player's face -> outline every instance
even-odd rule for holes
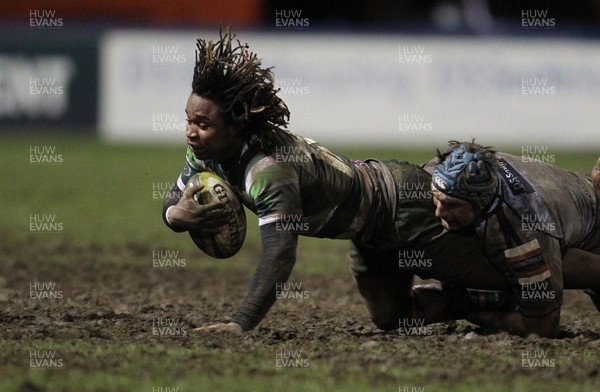
[[[212,101],[201,97],[192,93],[188,99],[185,111],[187,116],[186,136],[196,158],[203,160],[211,159],[221,163],[229,161],[242,145],[244,141],[239,131],[231,125],[227,124],[224,116],[219,106]]]
[[[462,229],[472,224],[475,219],[475,215],[472,205],[468,202],[464,200],[448,196],[439,191],[432,185],[432,189],[433,201],[436,207],[435,212],[436,217],[441,218],[442,226],[448,230],[457,230]]]

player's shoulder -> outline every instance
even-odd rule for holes
[[[519,157],[505,153],[496,153],[498,168],[497,170],[499,179],[501,184],[504,189],[504,199],[511,199],[515,198],[520,199],[536,193],[536,183],[535,176],[529,171],[527,166],[522,161]]]
[[[296,172],[295,165],[275,153],[269,154],[262,152],[257,154],[250,159],[245,167],[241,168],[245,174],[246,182],[250,181],[251,182],[259,178],[263,180],[277,181],[282,179],[289,178]]]
[[[498,164],[498,170],[501,174],[503,171],[507,172],[511,172],[515,173],[524,171],[525,167],[522,157],[507,153],[501,152],[496,152],[495,154],[496,160]]]

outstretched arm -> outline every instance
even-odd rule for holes
[[[215,324],[201,327],[197,329],[201,331],[214,329],[238,332],[250,330],[260,323],[276,300],[276,288],[278,283],[286,282],[292,271],[296,257],[297,235],[293,232],[277,230],[275,222],[260,227],[261,236],[263,247],[263,255],[255,271],[254,276],[247,294],[242,304],[233,319],[233,323],[223,324]]]
[[[443,289],[438,285],[421,285],[413,287],[414,308],[412,317],[423,319],[426,324],[451,320],[463,319],[487,329],[495,331],[506,331],[512,334],[523,336],[535,333],[542,337],[556,338],[559,328],[560,308],[553,311],[549,314],[539,317],[529,317],[515,311],[493,311],[485,310],[470,299],[466,291],[460,287]]]
[[[499,312],[482,311],[469,313],[466,319],[480,326],[494,330],[503,330],[517,335],[524,336],[534,333],[540,336],[553,338],[557,336],[559,328],[560,312],[562,301],[563,279],[560,242],[549,234],[538,232],[533,233],[523,231],[520,237],[528,239],[521,244],[503,251],[502,260],[508,268],[514,299],[518,305],[517,311]]]
[[[263,255],[257,267],[249,290],[240,308],[234,317],[234,322],[238,323],[245,330],[253,329],[264,317],[276,300],[276,285],[287,281],[292,271],[296,258],[297,234],[288,231],[276,230],[276,223],[264,224],[260,229],[263,248]]]

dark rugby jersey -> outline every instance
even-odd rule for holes
[[[176,183],[176,189],[170,193],[163,210],[163,218],[168,207],[177,203],[181,193],[190,177],[199,172],[209,170],[229,181],[236,190],[244,205],[258,215],[264,254],[256,268],[248,293],[233,320],[247,330],[254,328],[262,319],[276,300],[277,285],[287,280],[295,263],[297,235],[354,240],[376,246],[390,243],[408,245],[416,240],[417,235],[406,235],[406,239],[398,240],[394,224],[396,205],[396,193],[394,179],[388,167],[377,160],[354,161],[332,153],[312,140],[294,136],[294,142],[276,149],[272,154],[265,154],[252,142],[244,145],[229,168],[210,160],[199,160],[194,157],[192,150],[188,147],[185,166]],[[406,229],[399,232],[414,231],[414,225],[407,225]]]
[[[376,236],[383,227],[391,224],[395,210],[394,181],[386,166],[375,160],[365,162],[353,160],[332,153],[312,140],[296,136],[296,144],[276,148],[274,154],[268,155],[245,144],[236,163],[228,171],[212,160],[201,161],[195,158],[189,146],[187,151],[185,167],[177,181],[178,188],[182,191],[190,177],[201,171],[210,170],[227,180],[233,185],[245,206],[258,215],[260,226],[272,223],[279,223],[278,227],[294,229],[297,234],[323,238],[352,239],[358,236],[364,241]]]
[[[500,197],[475,224],[475,230],[481,240],[489,261],[503,271],[511,283],[519,309],[526,316],[541,316],[549,313],[561,306],[563,285],[562,272],[562,256],[567,248],[586,248],[588,237],[592,234],[596,221],[596,203],[590,177],[564,170],[542,162],[497,152]]]

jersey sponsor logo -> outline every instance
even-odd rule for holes
[[[520,195],[524,193],[528,194],[536,192],[526,179],[504,159],[499,157],[498,161],[499,167],[498,172],[503,180],[509,187],[512,194],[516,196]]]
[[[436,185],[443,190],[445,190],[449,188],[448,184],[440,177],[436,175],[434,175],[433,179]]]
[[[517,247],[504,250],[505,257],[510,269],[517,279],[519,284],[524,285],[539,282],[549,278],[551,275],[546,262],[543,256],[541,248],[537,239],[531,241]]]

